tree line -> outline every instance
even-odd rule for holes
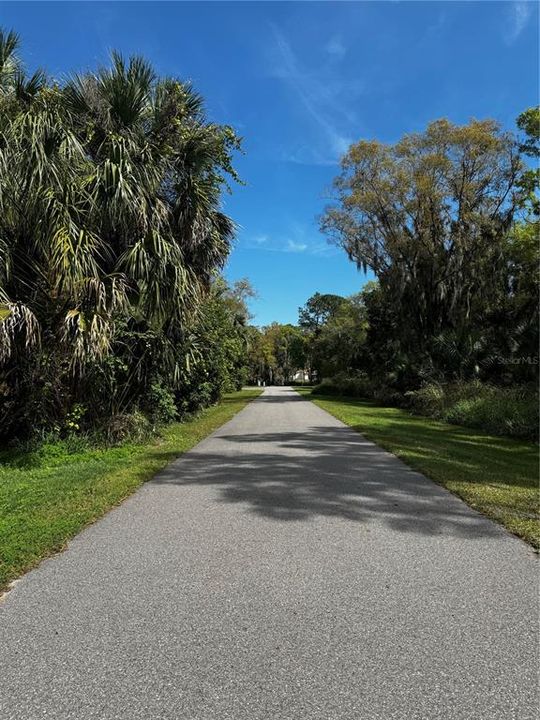
[[[478,413],[499,413],[497,430],[529,435],[538,371],[538,311],[540,110],[532,107],[519,116],[515,133],[504,132],[494,120],[475,120],[460,126],[441,119],[393,144],[364,140],[352,145],[343,157],[332,203],[321,216],[321,230],[358,266],[376,277],[352,297],[316,293],[299,311],[298,324],[251,326],[247,304],[254,291],[246,279],[229,286],[220,275],[235,236],[235,223],[221,209],[222,195],[240,181],[232,164],[242,142],[231,127],[210,122],[201,97],[190,84],[176,78],[158,76],[145,59],[112,53],[109,65],[57,82],[40,69],[31,75],[24,70],[16,33],[0,31],[0,438],[7,440],[51,433],[96,432],[117,440],[196,411],[245,383],[323,382],[326,391],[347,393],[449,414],[460,401]],[[504,408],[513,408],[521,419],[504,417]]]
[[[241,142],[232,128],[209,121],[202,98],[190,84],[176,78],[159,77],[148,62],[138,56],[127,59],[113,51],[109,65],[57,82],[41,70],[28,75],[22,62],[16,33],[0,31],[0,435],[5,439],[97,429],[113,439],[177,417],[217,400],[223,392],[239,387],[245,380],[245,287],[230,287],[218,276],[230,250],[235,231],[234,221],[221,211],[221,196],[238,178],[231,161]]]
[[[262,345],[279,336],[277,347],[289,349],[268,356],[276,377],[293,378],[297,367],[305,368],[311,381],[324,381],[320,391],[358,395],[396,404],[417,406],[420,410],[458,419],[509,434],[536,435],[537,415],[540,203],[539,199],[540,109],[530,107],[517,118],[516,133],[505,132],[492,120],[476,121],[460,126],[443,119],[429,124],[424,132],[407,135],[394,145],[365,140],[352,145],[341,161],[341,171],[334,183],[334,199],[321,217],[321,229],[360,269],[372,271],[376,278],[351,298],[316,293],[299,312],[298,325],[264,330]]]

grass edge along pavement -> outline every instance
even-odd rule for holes
[[[120,503],[170,462],[190,449],[229,420],[262,392],[256,388],[250,388],[224,396],[220,403],[205,409],[196,417],[186,422],[172,424],[162,428],[159,437],[142,444],[128,444],[106,448],[90,448],[74,453],[68,453],[62,443],[53,444],[36,453],[0,453],[0,594],[8,588],[10,583],[25,572],[36,566],[45,558],[63,549],[68,541],[85,527],[101,517],[112,508]]]
[[[471,507],[497,522],[538,550],[540,546],[540,524],[538,470],[538,448],[535,444],[520,440],[491,436],[475,430],[412,414],[402,409],[377,405],[370,401],[344,397],[311,395],[311,388],[296,388],[297,392],[381,447],[397,456],[408,465],[458,496]]]

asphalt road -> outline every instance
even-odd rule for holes
[[[537,717],[538,581],[536,557],[526,545],[289,389],[271,389],[210,437],[173,464],[123,504],[70,542],[68,549],[26,575],[0,603],[0,719],[5,720],[114,720],[456,720],[527,720]]]

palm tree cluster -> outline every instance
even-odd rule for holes
[[[156,388],[175,404],[202,354],[201,334],[206,326],[202,316],[217,273],[227,258],[235,232],[234,222],[220,210],[221,194],[236,177],[231,157],[241,144],[231,127],[210,123],[202,99],[188,82],[157,76],[149,63],[141,57],[124,58],[113,51],[110,66],[54,82],[42,70],[27,75],[19,55],[19,37],[13,32],[0,32],[0,428],[5,437],[59,426],[74,415],[91,425],[141,409],[150,393],[155,399]],[[235,379],[222,380],[217,394]],[[233,317],[226,316],[232,327],[237,327]]]

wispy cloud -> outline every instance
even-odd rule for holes
[[[340,36],[334,35],[329,40],[326,44],[325,47],[326,52],[330,55],[338,58],[342,58],[346,53],[346,48]]]
[[[293,223],[286,233],[276,235],[266,234],[262,234],[242,239],[242,245],[247,249],[256,250],[266,252],[291,253],[298,254],[303,253],[307,255],[326,256],[336,254],[336,248],[330,245],[320,237],[316,230],[311,230],[300,223]]]
[[[422,43],[426,43],[439,42],[443,31],[446,25],[447,21],[447,13],[443,10],[438,13],[437,18],[435,22],[428,26],[422,39]]]
[[[296,242],[292,240],[288,240],[285,248],[283,249],[286,251],[295,253],[304,252],[309,246],[305,243]]]
[[[509,9],[508,23],[505,28],[504,35],[504,39],[507,45],[511,45],[515,43],[525,28],[531,16],[531,3],[520,0],[513,3]]]
[[[358,133],[358,120],[348,101],[364,92],[365,88],[362,82],[344,80],[341,73],[336,72],[333,62],[324,64],[317,70],[308,70],[301,63],[291,44],[279,28],[272,24],[274,41],[271,51],[270,75],[281,80],[289,86],[310,120],[310,124],[317,134],[315,143],[306,144],[303,137],[298,147],[287,153],[286,159],[293,162],[321,164],[334,164],[348,148],[352,141],[350,130],[353,125]],[[338,36],[330,39],[325,48],[326,52],[336,57],[345,53],[345,48]]]

